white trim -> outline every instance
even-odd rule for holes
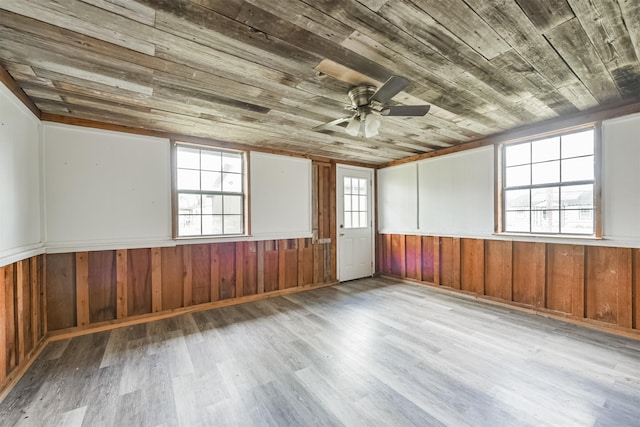
[[[46,247],[41,243],[25,246],[18,248],[7,250],[0,252],[0,267],[1,267],[42,254],[46,252]]]
[[[54,242],[48,242],[46,246],[46,253],[50,254],[91,251],[127,249],[148,248],[160,247],[176,246],[176,242],[168,238],[166,239],[134,240],[108,240],[86,241]]]
[[[371,275],[375,274],[376,254],[376,232],[375,232],[377,224],[375,224],[376,195],[375,188],[376,173],[375,169],[365,167],[348,165],[337,163],[335,175],[336,185],[335,197],[336,221],[335,227],[336,229],[336,280],[340,281],[340,243],[341,239],[339,238],[341,231],[340,227],[341,217],[340,207],[342,206],[344,194],[340,194],[339,190],[340,186],[338,179],[341,170],[355,170],[368,173],[370,178],[370,190],[369,213],[370,229],[371,233],[370,237],[371,241]]]
[[[452,238],[481,239],[487,240],[508,241],[539,243],[566,244],[592,246],[630,248],[640,248],[640,239],[630,239],[622,237],[618,238],[611,236],[606,236],[599,238],[592,236],[569,235],[565,236],[507,233],[476,234],[468,233],[470,234],[431,233],[410,231],[392,230],[379,230],[379,234],[384,235],[397,234],[415,236],[430,236]]]
[[[175,243],[179,245],[199,244],[216,243],[238,242],[249,241],[278,240],[286,239],[309,238],[313,238],[313,233],[306,231],[302,231],[300,232],[274,233],[243,236],[232,236],[210,237],[184,237],[175,239]]]
[[[305,238],[312,238],[314,234],[306,232],[299,232],[266,234],[247,236],[205,237],[187,237],[174,239],[168,238],[141,240],[107,240],[85,241],[53,242],[48,242],[43,252],[51,254],[60,253],[111,250],[163,247],[171,247],[184,245],[239,242],[249,241],[275,240]]]

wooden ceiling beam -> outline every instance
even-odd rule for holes
[[[0,81],[22,102],[39,120],[43,114],[40,110],[16,82],[10,74],[0,65]]]

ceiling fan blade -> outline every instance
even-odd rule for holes
[[[427,114],[430,109],[431,105],[417,105],[413,106],[395,106],[387,107],[381,110],[380,114],[384,116],[423,116]]]
[[[404,77],[398,76],[392,76],[370,97],[369,102],[375,101],[381,104],[384,104],[409,85],[410,81]]]
[[[351,117],[347,117],[345,118],[340,118],[320,125],[313,128],[311,129],[314,130],[320,130],[329,128],[333,126],[335,126],[348,121],[352,118]]]

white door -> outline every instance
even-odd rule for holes
[[[345,281],[372,276],[374,271],[373,261],[374,245],[373,220],[373,169],[341,165],[337,165],[337,180],[336,185],[337,205],[337,235],[338,281]]]

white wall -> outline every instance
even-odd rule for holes
[[[378,228],[381,233],[414,234],[418,232],[418,168],[417,163],[414,162],[378,170]]]
[[[489,146],[425,160],[418,162],[419,184],[419,223],[421,233],[449,236],[482,237],[490,237],[494,230],[494,202],[493,147]]]
[[[603,125],[603,155],[602,159],[603,167],[603,232],[606,239],[640,246],[640,114],[607,121]]]
[[[4,85],[0,84],[0,267],[32,255],[31,251],[42,247],[41,219],[42,215],[40,161],[40,128],[39,121]]]
[[[44,123],[44,147],[47,251],[51,252],[161,246],[169,246],[177,244],[172,238],[170,141],[164,139],[49,123]],[[252,236],[244,238],[226,238],[203,240],[184,240],[183,243],[223,240],[247,240],[310,237],[312,232],[311,217],[311,160],[252,152],[250,156],[250,191]]]
[[[312,179],[311,174],[312,166],[311,161],[307,159],[275,155],[251,151],[250,161],[251,234],[257,238],[288,238],[311,237],[312,233],[312,212],[311,207]]]
[[[493,147],[485,147],[378,170],[379,232],[384,233],[413,234],[451,236],[474,236],[490,237],[493,231]]]
[[[44,123],[44,140],[46,216],[47,247],[52,251],[99,248],[104,247],[147,247],[169,241],[171,237],[170,145],[169,140],[65,125]]]
[[[493,146],[433,158],[405,165],[400,169],[395,167],[379,170],[378,174],[380,224],[379,229],[382,233],[408,233],[430,235],[558,242],[631,247],[640,247],[640,113],[604,122],[602,147],[603,241],[589,238],[563,238],[528,236],[493,236],[494,212],[494,171]],[[414,212],[404,212],[412,207],[402,201],[419,199],[418,214],[419,229],[412,231],[406,228],[413,219]],[[413,183],[412,168],[418,164],[418,189]]]

